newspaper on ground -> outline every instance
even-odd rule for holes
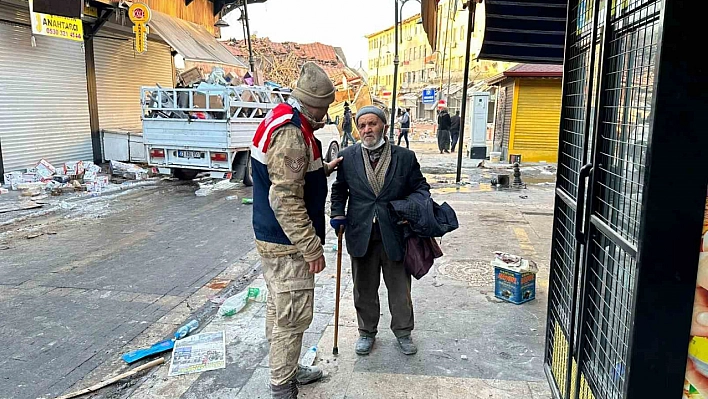
[[[206,332],[184,338],[175,342],[169,373],[169,377],[220,369],[226,367],[225,352],[225,335],[223,330],[218,332]]]

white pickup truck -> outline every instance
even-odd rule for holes
[[[250,146],[257,127],[270,109],[287,100],[289,93],[260,86],[212,86],[195,88],[142,87],[143,111],[143,135],[148,165],[171,169],[174,176],[184,180],[191,180],[200,172],[222,173],[235,179],[243,179],[244,184],[251,185],[250,166]],[[323,154],[326,161],[333,159],[339,151],[339,132],[335,124],[331,123],[316,132],[315,136],[322,142]]]

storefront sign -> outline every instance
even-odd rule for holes
[[[134,3],[129,9],[129,19],[134,23],[133,31],[135,34],[134,48],[136,52],[143,53],[147,51],[147,36],[149,32],[149,28],[146,24],[150,21],[151,15],[150,9],[147,5],[139,3]]]
[[[425,104],[431,104],[435,103],[435,89],[425,89],[423,90],[422,99],[422,103]]]
[[[29,1],[30,9],[32,30],[33,34],[43,35],[53,37],[83,42],[83,25],[81,19],[34,12],[32,0]]]

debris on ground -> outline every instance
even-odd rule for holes
[[[214,192],[230,190],[239,187],[240,183],[230,181],[225,179],[214,183],[214,180],[210,178],[205,182],[198,182],[200,188],[194,194],[199,197],[204,197],[209,195]]]
[[[302,356],[302,360],[300,362],[301,365],[306,367],[310,367],[314,365],[316,359],[317,353],[317,346],[312,346],[314,347],[309,348],[307,352]]]
[[[102,388],[117,382],[125,378],[130,377],[137,374],[142,371],[149,369],[164,363],[164,358],[159,358],[136,368],[116,376],[104,381],[98,383],[89,387],[76,392],[72,393],[56,398],[57,399],[69,399],[84,395],[88,393],[94,392]]]
[[[5,213],[16,211],[27,210],[39,208],[43,206],[32,201],[25,201],[27,202],[22,202],[18,204],[13,204],[8,206],[0,207],[0,214]]]
[[[225,337],[225,331],[217,332],[206,332],[184,338],[176,341],[173,349],[170,367],[167,375],[171,377],[187,374],[196,373],[226,368]]]
[[[100,195],[109,188],[111,180],[109,175],[102,174],[102,167],[90,161],[79,161],[67,162],[59,166],[52,165],[45,159],[41,159],[34,167],[21,171],[15,171],[2,174],[5,181],[5,187],[0,188],[0,194],[8,194],[12,191],[20,191],[20,195],[23,199],[21,204],[0,207],[0,213],[38,208],[42,206],[38,201],[47,199],[50,195],[55,197],[70,193],[89,193],[93,196]],[[127,180],[143,180],[148,178],[148,171],[137,165],[111,161],[111,173],[120,174],[121,183]]]
[[[173,349],[176,341],[184,338],[194,331],[199,328],[199,321],[195,319],[181,327],[175,332],[173,337],[156,343],[148,348],[139,349],[123,354],[121,357],[126,363],[131,364],[144,359]]]
[[[127,180],[146,180],[149,176],[149,171],[146,169],[134,164],[127,163],[116,161],[110,161],[110,174],[113,176],[121,177]]]
[[[242,200],[242,204],[247,204],[245,205],[252,204],[253,204],[253,199],[251,198],[243,198]]]
[[[266,288],[260,288],[251,287],[234,295],[225,300],[219,309],[219,315],[226,317],[232,316],[242,310],[247,305],[250,299],[256,302],[266,303],[268,292]]]
[[[495,297],[518,305],[535,299],[536,287],[536,275],[539,270],[535,262],[530,261],[519,256],[503,252],[496,251],[490,265],[494,268],[495,286]]]

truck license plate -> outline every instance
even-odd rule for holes
[[[185,158],[195,158],[200,159],[204,157],[203,152],[195,151],[178,150],[178,157]]]

